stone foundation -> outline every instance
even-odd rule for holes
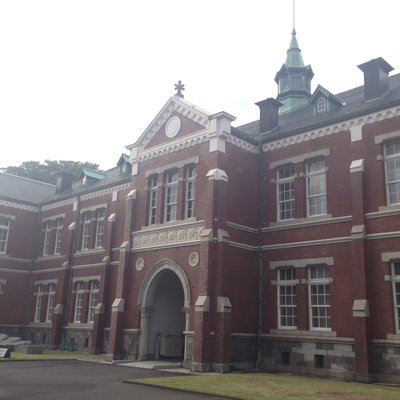
[[[138,329],[127,329],[123,331],[123,349],[124,359],[132,360],[136,360],[138,359],[139,351],[139,346],[140,330]]]
[[[374,371],[376,375],[376,381],[384,383],[400,384],[400,335],[393,335],[394,337],[387,340],[375,340],[373,343],[373,357]]]

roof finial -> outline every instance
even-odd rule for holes
[[[183,84],[182,83],[180,79],[177,84],[173,85],[175,86],[175,90],[177,91],[176,96],[183,98],[184,98],[183,93],[182,95],[182,91],[186,90],[185,89],[185,85]]]
[[[296,34],[295,25],[295,0],[293,0],[293,12],[292,10],[293,14],[293,29],[292,33],[295,34]]]

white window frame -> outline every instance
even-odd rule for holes
[[[149,208],[148,225],[152,225],[156,224],[157,212],[157,202],[158,180],[158,175],[154,175],[149,177]]]
[[[295,216],[295,189],[294,185],[295,181],[294,165],[285,165],[277,169],[277,217],[278,221],[294,220]],[[284,194],[283,199],[281,199],[281,194]],[[286,198],[287,194],[291,194],[292,195]],[[290,205],[291,207],[286,208],[287,205]]]
[[[178,171],[176,170],[166,172],[165,183],[165,205],[164,218],[164,222],[169,222],[176,221],[177,215],[178,186]]]
[[[319,113],[327,111],[328,107],[327,106],[327,100],[324,96],[320,96],[317,101],[317,113]]]
[[[102,248],[103,246],[104,241],[105,221],[105,209],[101,208],[96,211],[96,229],[95,244],[95,248]]]
[[[81,250],[87,250],[89,247],[90,237],[91,213],[89,212],[85,212],[84,214],[83,212],[82,231]]]
[[[387,143],[384,146],[385,172],[386,193],[387,201],[387,205],[391,205],[400,204],[400,141],[393,142]],[[396,175],[395,179],[389,180],[389,165],[393,165],[394,174]],[[393,154],[388,154],[388,149],[393,146],[394,150]],[[396,197],[395,201],[392,201],[391,194]]]
[[[307,207],[307,217],[322,215],[327,215],[327,197],[326,174],[326,167],[324,159],[315,159],[307,162],[306,165],[306,185]],[[316,193],[315,191],[316,187],[321,190]],[[312,204],[314,202],[318,202],[318,205]]]
[[[95,310],[97,303],[98,299],[99,287],[99,281],[97,280],[91,280],[89,286],[89,303],[87,321],[89,323],[93,323],[94,321],[95,314]]]
[[[34,318],[34,322],[40,322],[42,306],[44,293],[42,285],[38,285],[37,288],[37,293]]]
[[[9,218],[7,218],[0,216],[0,254],[6,254],[9,235],[11,222]]]
[[[291,266],[281,267],[277,269],[277,293],[278,315],[278,328],[285,329],[297,329],[297,310],[296,287],[298,280],[296,280],[296,273],[295,268]],[[293,320],[293,324],[282,324],[282,318],[285,318],[287,322],[291,317]],[[287,313],[288,309],[292,309],[292,314],[290,315]],[[284,302],[281,300],[284,299]]]
[[[44,229],[44,233],[43,250],[43,256],[48,256],[50,253],[50,243],[52,227],[52,222],[50,221],[46,221]]]
[[[54,309],[55,298],[56,292],[56,285],[54,284],[49,284],[48,291],[48,297],[46,315],[46,322],[51,322],[52,317]]]
[[[321,331],[332,331],[332,326],[330,292],[331,292],[330,287],[332,280],[329,276],[329,266],[324,264],[322,265],[310,266],[308,269],[308,289],[309,311],[309,322],[310,330]],[[313,271],[317,271],[317,274],[322,276],[312,277]],[[318,325],[314,327],[314,318],[318,319]],[[326,310],[325,315],[319,314],[321,310]],[[316,288],[318,292],[317,294],[312,293],[314,288]],[[313,299],[317,299],[317,304],[313,304]],[[313,310],[316,310],[318,315],[314,316]],[[320,324],[324,319],[327,324]],[[324,300],[320,302],[322,296]],[[322,325],[328,325],[326,326],[320,326]]]
[[[76,284],[76,297],[75,301],[74,318],[74,322],[77,323],[81,323],[82,313],[83,313],[84,301],[85,285],[83,281],[78,281]]]
[[[195,167],[194,165],[190,165],[186,167],[185,176],[185,219],[194,218],[195,193],[195,182],[196,178]]]
[[[55,230],[55,235],[54,254],[56,255],[61,253],[62,232],[64,225],[64,220],[61,218],[60,218],[56,220],[55,225],[56,223]]]
[[[396,333],[400,335],[400,260],[396,260],[391,263],[392,283],[393,298],[394,310],[395,325]]]

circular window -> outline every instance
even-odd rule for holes
[[[180,130],[181,126],[181,121],[179,117],[178,116],[174,116],[170,118],[166,124],[165,129],[165,133],[167,137],[172,138],[176,136]]]

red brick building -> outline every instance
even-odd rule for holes
[[[183,99],[180,87],[176,96],[170,98],[135,144],[129,145],[130,157],[122,155],[114,169],[103,172],[84,169],[80,180],[74,183],[67,174],[59,176],[56,187],[0,173],[0,332],[20,336],[33,342],[106,353],[109,360],[179,358],[194,371],[222,371],[255,368],[272,371],[289,371],[365,381],[398,381],[400,361],[400,75],[388,76],[393,68],[380,57],[359,66],[364,76],[364,85],[335,95],[320,85],[311,93],[312,67],[304,65],[294,31],[286,60],[275,77],[279,96],[258,102],[260,120],[234,128],[234,117],[225,112],[209,113]]]

